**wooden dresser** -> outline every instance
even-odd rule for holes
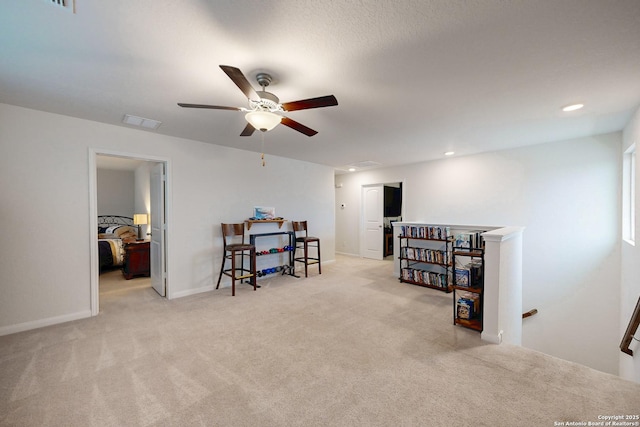
[[[124,244],[125,256],[124,255],[123,273],[124,277],[128,280],[136,276],[150,276],[150,241],[137,241]]]

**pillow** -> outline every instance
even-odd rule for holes
[[[113,225],[115,226],[110,226],[106,228],[105,227],[104,233],[115,234],[115,230],[121,226],[117,225]]]
[[[120,238],[123,240],[134,239],[134,241],[137,237],[137,232],[131,232],[127,231],[127,232],[120,234],[119,237]]]
[[[118,226],[113,232],[116,236],[120,238],[131,237],[136,237],[137,235],[137,230],[135,227],[129,226]]]

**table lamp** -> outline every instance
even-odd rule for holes
[[[139,241],[144,240],[141,233],[141,225],[146,225],[148,222],[148,215],[146,214],[134,214],[133,223],[138,226],[138,233],[137,240]]]

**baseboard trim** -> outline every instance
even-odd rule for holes
[[[360,258],[360,255],[358,254],[349,253],[345,252],[336,251],[335,253],[339,255],[349,256],[353,257],[357,257]]]
[[[497,334],[490,334],[487,332],[483,331],[481,334],[481,340],[489,342],[495,344],[501,344],[502,340],[502,331],[501,331]]]
[[[52,317],[11,325],[0,327],[0,336],[3,336],[26,331],[68,322],[91,317],[91,310],[86,310],[80,312],[59,316]]]
[[[180,298],[197,294],[212,291],[215,289],[215,285],[209,285],[203,287],[176,292],[172,293],[170,298],[167,299],[171,299]]]

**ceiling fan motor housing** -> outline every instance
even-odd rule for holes
[[[273,94],[269,92],[264,91],[260,91],[258,94],[260,98],[260,103],[259,101],[260,106],[266,108],[270,110],[281,110],[279,102],[279,98]]]
[[[272,76],[267,73],[258,73],[256,76],[256,80],[263,90],[257,93],[260,98],[260,103],[259,101],[258,106],[264,109],[267,109],[271,111],[276,110],[280,110],[279,105],[279,98],[272,93],[266,91],[265,88],[269,86],[272,81]]]
[[[270,74],[261,72],[256,75],[256,79],[258,83],[263,89],[270,85],[271,81],[272,83],[272,78]]]

